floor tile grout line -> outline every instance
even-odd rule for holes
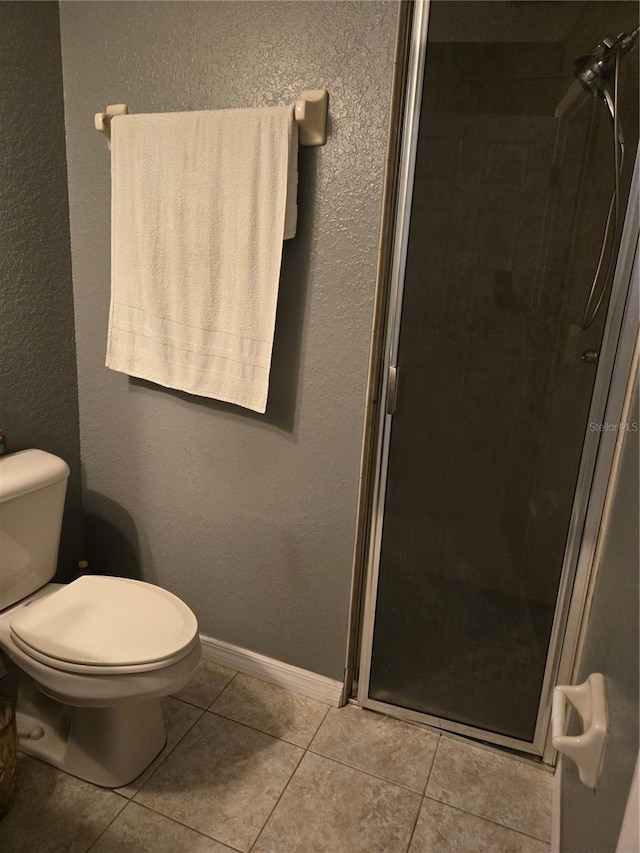
[[[249,849],[248,853],[252,853],[254,849],[277,807],[280,801],[289,787],[306,755],[310,754],[334,763],[383,782],[415,795],[419,800],[417,811],[413,828],[409,840],[410,845],[420,813],[424,799],[422,794],[414,790],[390,781],[384,778],[328,757],[312,750],[308,746],[305,750],[291,776],[277,800],[254,842]]]
[[[136,805],[146,809],[151,812],[164,818],[175,824],[190,830],[202,837],[215,842],[222,844],[237,853],[244,853],[241,849],[236,847],[228,842],[223,841],[208,834],[173,817],[171,817],[161,812],[146,804],[135,802]]]
[[[425,797],[431,777],[436,761],[441,742],[441,736],[439,733],[431,765],[427,774],[427,778],[422,792],[422,796]]]
[[[423,796],[422,792],[403,784],[389,779],[362,768],[319,752],[308,747],[307,751],[314,755],[333,762],[347,768],[366,775],[414,794],[419,797]]]
[[[331,710],[332,706],[328,706],[325,713],[308,745],[304,746],[282,737],[263,730],[247,723],[225,716],[209,707],[205,712],[262,734],[303,750],[310,753],[334,762],[338,764],[384,782],[408,791],[422,797],[426,788],[431,771],[435,762],[435,754],[424,788],[417,790],[406,785],[389,779],[367,770],[324,754],[312,748],[313,741],[326,718]],[[440,735],[437,735],[438,740],[436,751],[440,743]]]
[[[488,817],[450,803],[445,800],[426,794],[424,799],[428,799],[469,815],[488,822],[500,827],[517,833],[533,840],[549,845],[550,841],[531,834],[503,823],[493,818]]]
[[[205,712],[204,709],[199,708],[200,714],[193,721],[190,725],[157,765],[149,776],[138,789],[130,797],[116,789],[103,789],[119,797],[124,801],[124,805],[104,828],[87,849],[86,853],[90,853],[91,850],[118,817],[122,814],[129,804],[135,801],[135,805],[143,805],[135,799],[135,798],[155,774],[159,768],[188,733]],[[70,775],[60,768],[56,768],[61,772]],[[174,820],[165,815],[163,816],[170,820]],[[142,772],[146,772],[147,767]],[[168,698],[176,698],[172,696]]]
[[[250,851],[257,842],[298,769],[304,757],[309,750],[309,746],[315,737],[331,709],[331,705],[327,705],[322,716],[309,740],[309,744],[305,747],[264,731],[248,724],[223,715],[217,711],[213,710],[213,706],[217,700],[232,682],[238,674],[237,671],[221,690],[208,708],[203,709],[198,706],[191,706],[198,707],[201,713],[170,751],[165,757],[166,759],[186,735],[206,713],[213,715],[249,729],[281,741],[302,750],[302,752],[291,775],[282,791],[268,815],[257,836],[250,848]],[[158,766],[137,792],[128,801],[133,802],[137,805],[142,805],[170,820],[174,819],[137,800],[136,797],[143,789],[154,775],[156,771],[164,762],[161,762]],[[218,839],[214,839],[222,843],[226,843]],[[211,838],[211,836],[204,835],[204,837]],[[177,701],[184,701],[181,698]],[[180,824],[187,826],[187,824]]]
[[[328,706],[313,734],[306,749],[310,749],[320,729],[329,715],[332,706]]]
[[[324,720],[328,712],[333,706],[324,701],[314,698],[303,693],[299,693],[295,691],[276,683],[264,680],[254,675],[249,675],[237,671],[234,675],[213,700],[206,710],[216,713],[220,716],[225,716],[214,710],[213,707],[237,676],[243,676],[247,678],[276,688],[290,694],[301,697],[322,706],[326,708],[322,719],[311,738],[315,737],[320,726]],[[226,719],[233,719],[228,717]]]
[[[205,710],[209,711],[212,707],[218,700],[233,682],[240,673],[236,670],[233,675],[229,679],[222,687],[217,693],[214,698]]]
[[[197,709],[201,712],[186,729],[174,744],[157,764],[149,775],[135,792],[131,796],[126,798],[132,802],[142,790],[155,775],[158,770],[165,762],[174,751],[203,716],[207,712],[203,709]],[[149,768],[147,766],[143,773]],[[127,797],[124,793],[121,795]],[[161,754],[159,753],[156,759]]]
[[[168,698],[171,698],[184,704],[192,708],[194,708],[203,712],[209,709],[203,708],[202,706],[190,701],[176,695],[171,694]]]
[[[441,736],[438,732],[436,745],[431,763],[427,775],[424,787],[422,792],[420,804],[418,810],[409,839],[408,844],[406,849],[406,853],[410,853],[413,840],[424,804],[426,796],[426,792],[436,759],[441,740]]]
[[[161,811],[149,804],[136,801],[130,801],[135,803],[135,805],[143,807],[157,815],[171,822],[188,829],[209,840],[214,841],[227,847],[235,853],[243,853],[243,851],[228,842],[207,834],[187,823],[165,813]]]
[[[439,739],[437,749],[424,793],[424,797],[457,809],[465,813],[485,820],[496,825],[513,831],[532,839],[548,845],[550,841],[515,828],[502,823],[492,818],[486,817],[459,806],[455,806],[448,802],[437,797],[433,796],[428,793],[428,787],[438,756],[441,747],[448,741],[466,744],[466,739],[459,735],[448,732],[442,732]],[[520,764],[530,770],[534,768],[533,762],[526,761],[520,762],[516,756],[516,763]],[[484,745],[473,743],[470,746],[483,748]],[[539,772],[547,773],[546,768],[542,767]],[[493,754],[493,750],[489,749],[486,751]],[[496,757],[503,758],[502,753]],[[504,757],[510,757],[507,753]]]
[[[107,824],[99,833],[97,836],[86,849],[85,853],[89,853],[93,849],[100,839],[114,822],[124,811],[127,807],[130,801],[125,798],[124,804]],[[58,768],[59,772],[66,773]],[[112,789],[110,793],[114,793]],[[72,774],[65,774],[69,776]],[[99,785],[94,787],[100,787]]]
[[[498,744],[480,741],[455,732],[442,730],[441,734],[442,738],[479,750],[498,759],[506,759],[519,766],[528,768],[540,773],[544,773],[554,776],[555,768],[551,765],[545,763],[540,756],[533,754],[527,754],[511,751],[507,748],[502,748]]]
[[[252,853],[254,849],[277,807],[292,781],[298,770],[302,761],[308,753],[308,749],[305,748],[288,780],[269,813],[261,828],[253,842],[249,848],[248,853]]]
[[[306,748],[269,734],[261,730],[235,720],[230,719],[216,712],[209,709],[200,709],[201,713],[198,717],[171,750],[172,752],[197,723],[202,719],[205,714],[209,714],[228,721],[258,733],[282,742],[297,749],[301,750],[301,754],[293,770],[291,775],[284,788],[273,807],[270,811],[266,819],[250,849],[252,849],[254,844],[256,843],[266,825],[299,766],[307,751]],[[164,817],[188,828],[198,832],[195,828],[186,823],[182,823],[174,818],[169,816],[147,804],[143,803],[135,798],[142,792],[157,770],[165,762],[163,761],[158,766],[132,798],[128,802],[135,802],[136,805],[143,805],[152,811]],[[230,847],[232,846],[218,838],[201,833],[205,837],[215,840]],[[328,713],[328,707],[324,716]],[[165,758],[169,757],[169,752]],[[237,850],[237,848],[232,849]]]
[[[408,843],[406,849],[406,853],[409,853],[413,840],[418,823],[424,804],[425,798],[422,794],[415,819],[409,836]]]
[[[257,727],[230,717],[228,717],[218,711],[208,709],[204,712],[245,727],[257,732],[273,738],[290,745],[306,751],[309,747],[294,742],[278,735],[273,734]]]
[[[200,705],[196,701],[188,699],[180,695],[180,692],[169,694],[169,698],[174,699],[190,706],[195,707],[203,711],[208,710],[210,706],[214,703],[234,679],[239,672],[234,672],[230,679],[218,690],[213,699],[207,706]]]

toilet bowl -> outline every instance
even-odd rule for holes
[[[201,656],[196,618],[180,600],[160,588],[142,582],[111,577],[84,577],[66,586],[52,583],[0,613],[0,650],[18,677],[17,718],[20,750],[92,783],[108,787],[120,787],[138,776],[163,748],[166,738],[160,698],[180,689],[190,680]],[[145,631],[144,646],[136,637]]]
[[[61,507],[68,469],[63,461],[41,451],[22,451],[0,460],[0,653],[8,668],[17,675],[18,689],[16,712],[20,750],[90,782],[107,787],[119,787],[135,779],[163,748],[166,738],[160,699],[182,688],[189,681],[199,661],[201,652],[196,617],[183,601],[164,589],[141,581],[109,576],[84,576],[68,585],[51,583],[58,548]],[[33,546],[28,535],[41,527],[43,535]],[[50,531],[52,521],[58,526],[57,538]],[[56,511],[32,515],[32,509]],[[54,560],[48,552],[55,541]]]

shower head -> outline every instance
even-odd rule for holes
[[[608,86],[608,80],[618,61],[635,47],[640,31],[640,26],[629,34],[622,33],[616,38],[609,37],[605,38],[586,55],[578,58],[574,64],[576,78],[556,107],[554,114],[556,118],[563,118],[570,114],[581,101],[585,91],[594,98],[600,97],[606,100],[609,93]]]

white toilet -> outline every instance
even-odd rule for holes
[[[20,750],[95,784],[116,788],[138,777],[163,747],[166,737],[159,698],[179,690],[190,680],[201,655],[197,621],[191,610],[176,596],[152,584],[108,576],[84,576],[68,585],[50,583],[56,569],[62,515],[69,468],[63,460],[41,450],[24,450],[0,458],[0,651],[9,668],[18,671],[17,720]]]

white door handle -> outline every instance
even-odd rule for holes
[[[607,713],[603,674],[593,673],[581,686],[559,685],[554,688],[552,710],[552,743],[555,749],[573,760],[577,765],[580,781],[588,787],[594,790],[601,769],[607,736]],[[583,733],[576,736],[565,736],[566,706],[567,700],[577,711],[583,723]]]

